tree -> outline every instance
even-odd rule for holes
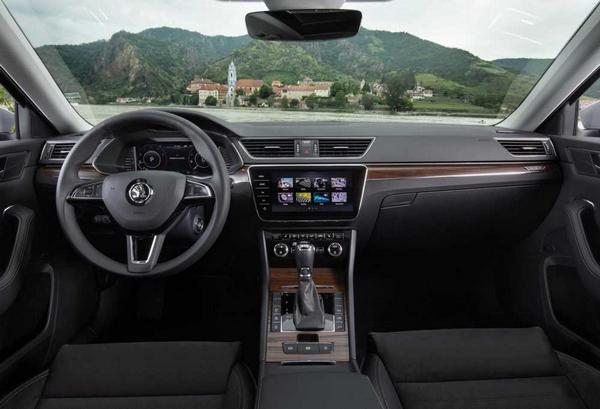
[[[243,89],[239,88],[237,88],[235,92],[236,96],[245,96],[245,93]]]
[[[270,95],[267,99],[267,103],[269,107],[273,107],[274,106],[274,102],[275,100],[274,95]]]
[[[392,112],[408,110],[412,109],[412,103],[405,95],[407,90],[412,89],[415,85],[415,77],[413,73],[408,71],[402,71],[395,73],[389,77],[385,83],[386,87],[385,98],[387,104]]]
[[[365,82],[361,90],[361,92],[366,93],[370,92],[371,88],[370,89],[370,85],[369,83],[365,81]]]
[[[344,92],[338,91],[335,96],[335,105],[339,108],[345,108],[347,101],[346,95]]]
[[[364,109],[367,110],[373,110],[375,103],[377,99],[374,95],[370,94],[363,94],[360,102]]]
[[[11,111],[15,110],[14,109],[14,101],[10,94],[0,85],[0,107],[3,107]]]
[[[218,102],[217,98],[212,95],[209,95],[205,100],[205,105],[208,106],[216,106]]]
[[[314,109],[314,108],[318,107],[318,97],[314,94],[310,94],[312,95],[307,96],[304,101],[306,106],[310,109]]]
[[[266,99],[273,94],[273,90],[269,85],[265,84],[263,84],[260,88],[258,92],[260,98],[262,99]]]
[[[188,105],[199,105],[199,92],[198,94],[197,92],[190,95],[188,101]]]
[[[298,108],[300,105],[300,101],[298,99],[294,98],[289,102],[289,106],[292,108]]]
[[[331,95],[335,97],[340,92],[346,95],[351,95],[358,94],[360,90],[360,83],[354,80],[350,79],[342,79],[344,80],[339,80],[333,83],[331,87]]]
[[[248,99],[248,103],[253,106],[256,106],[258,102],[258,97],[256,93],[255,93],[251,95],[250,95]]]
[[[289,107],[289,101],[287,97],[288,96],[284,96],[281,101],[281,107],[284,109],[288,109]]]

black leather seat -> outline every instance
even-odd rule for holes
[[[554,351],[542,330],[538,328],[523,329],[483,329],[420,331],[391,333],[375,333],[370,336],[370,353],[366,362],[365,371],[372,381],[386,409],[442,409],[547,409],[600,408],[600,372],[570,356]]]
[[[33,409],[83,409],[188,409],[251,409],[254,404],[254,386],[249,373],[238,361],[240,348],[238,343],[173,342],[169,343],[141,343],[69,345],[62,348],[49,370],[35,377],[5,397],[0,403],[0,408]]]

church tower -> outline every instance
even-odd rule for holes
[[[235,88],[237,80],[236,68],[234,63],[232,60],[228,68],[228,79],[227,83],[228,87],[226,99],[226,104],[230,107],[234,107],[234,101],[236,97]]]

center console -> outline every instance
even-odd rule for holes
[[[262,233],[263,277],[263,319],[260,387],[258,409],[278,408],[297,409],[311,407],[376,409],[381,407],[368,378],[360,375],[356,361],[353,318],[353,274],[357,231],[354,222],[359,213],[366,180],[366,167],[361,165],[263,165],[250,167],[249,172],[257,213],[264,226]]]
[[[269,286],[268,327],[266,354],[266,362],[292,362],[311,361],[350,362],[348,324],[348,308],[347,275],[352,236],[352,231],[336,230],[312,230],[302,232],[296,231],[264,232],[266,248],[268,253],[270,276]],[[298,272],[297,259],[299,246],[307,244],[314,247],[314,260],[311,275],[323,309],[323,327],[312,330],[299,329],[294,316],[298,304],[297,300],[299,287],[303,285]]]

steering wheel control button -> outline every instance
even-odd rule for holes
[[[151,198],[154,194],[154,191],[150,185],[143,179],[137,179],[131,184],[127,190],[127,198],[130,203],[137,206],[142,206],[146,204]]]
[[[70,200],[98,200],[102,199],[102,182],[96,182],[98,183],[93,183],[82,186],[75,189],[71,195]]]
[[[184,198],[187,199],[202,199],[209,198],[213,197],[212,192],[208,186],[198,181],[190,180],[188,179],[186,186],[186,190]]]
[[[343,252],[343,248],[341,244],[337,242],[330,243],[327,249],[328,254],[333,257],[337,257],[341,256]]]
[[[289,248],[287,244],[283,243],[276,243],[273,250],[276,256],[282,258],[286,257],[289,253]]]

